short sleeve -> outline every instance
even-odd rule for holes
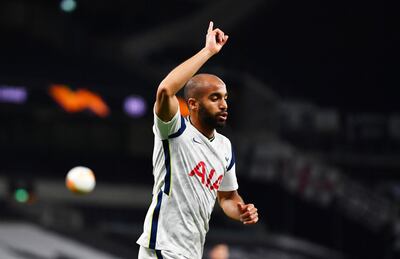
[[[166,122],[162,121],[156,114],[153,110],[154,116],[154,124],[153,129],[154,133],[162,139],[168,139],[168,137],[174,134],[175,134],[181,130],[183,122],[182,123],[179,107],[176,113],[170,121]]]
[[[233,191],[238,189],[238,184],[235,169],[235,165],[227,172],[226,172],[224,177],[219,188],[219,191]]]
[[[238,189],[238,184],[236,175],[235,156],[232,147],[231,148],[231,157],[230,162],[227,168],[227,171],[224,176],[220,186],[219,191],[233,191]]]

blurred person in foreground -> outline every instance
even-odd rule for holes
[[[238,185],[235,170],[235,158],[231,144],[228,138],[218,133],[215,129],[224,127],[228,116],[227,91],[225,83],[215,75],[207,74],[195,74],[209,59],[219,52],[229,39],[222,30],[213,28],[213,22],[210,22],[206,37],[205,46],[193,56],[179,65],[168,74],[158,86],[154,108],[154,123],[153,130],[155,137],[153,156],[153,173],[154,177],[153,198],[145,219],[143,233],[136,242],[140,245],[139,254],[139,259],[155,258],[176,259],[202,259],[206,234],[209,227],[209,222],[216,198],[226,215],[247,225],[255,224],[258,220],[257,208],[252,204],[245,204],[237,191]],[[178,100],[176,95],[183,87],[190,114],[188,118],[183,117],[180,112]]]
[[[229,248],[227,244],[216,244],[209,252],[209,259],[229,259]]]

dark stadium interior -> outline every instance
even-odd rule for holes
[[[328,1],[258,0],[240,1],[174,0],[170,1],[76,0],[76,9],[70,12],[60,10],[61,0],[0,0],[0,223],[19,222],[28,222],[115,256],[110,258],[135,258],[138,248],[135,242],[141,232],[153,182],[151,156],[153,145],[152,123],[153,117],[152,108],[157,85],[171,69],[203,47],[208,21],[212,20],[231,37],[223,50],[200,70],[218,74],[226,82],[229,92],[229,125],[221,131],[232,139],[237,155],[237,172],[241,194],[245,200],[254,202],[258,206],[261,218],[259,226],[245,227],[225,217],[216,204],[204,253],[205,259],[214,244],[225,243],[231,247],[231,258],[304,258],[391,259],[400,257],[400,110],[393,68],[387,68],[386,62],[394,52],[393,34],[384,28],[389,19],[385,17],[383,3],[375,1]],[[67,112],[50,96],[50,86],[65,85],[74,91],[84,88],[102,97],[111,112],[107,117],[99,117],[89,108],[73,114]],[[97,186],[93,193],[79,197],[66,191],[64,181],[67,171],[76,165],[84,165],[95,171]],[[123,105],[128,96],[140,96],[147,106],[143,114],[129,116]],[[34,199],[24,203],[15,202],[12,192],[15,187],[27,188]],[[17,89],[28,95],[23,102],[7,99],[8,93]],[[0,259],[5,245],[0,224]],[[18,258],[50,258],[20,254]],[[81,258],[66,255],[51,258]]]

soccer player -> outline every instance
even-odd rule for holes
[[[153,173],[154,177],[153,198],[145,219],[143,232],[137,242],[140,246],[139,253],[139,259],[155,258],[174,259],[201,259],[210,218],[216,199],[226,215],[247,225],[254,224],[258,221],[257,210],[253,204],[245,204],[237,191],[238,185],[235,170],[235,158],[231,144],[228,138],[218,133],[216,129],[224,126],[228,117],[227,92],[225,83],[215,75],[207,74],[195,74],[209,59],[220,51],[229,38],[222,30],[213,28],[213,22],[210,22],[206,37],[205,47],[171,71],[160,84],[157,90],[156,99],[154,107],[154,123],[153,130],[155,137],[153,156]],[[188,118],[183,117],[180,113],[179,105],[176,94],[183,87],[190,114]]]

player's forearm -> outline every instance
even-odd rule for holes
[[[237,194],[238,195],[233,195],[231,198],[227,199],[220,200],[220,206],[226,215],[232,219],[240,221],[240,217],[241,213],[239,209],[237,204],[240,203],[244,203],[242,198]]]
[[[175,95],[196,72],[215,54],[207,48],[200,49],[200,51],[190,58],[182,63],[170,72],[159,85],[158,92],[162,91],[165,95],[171,96]]]

